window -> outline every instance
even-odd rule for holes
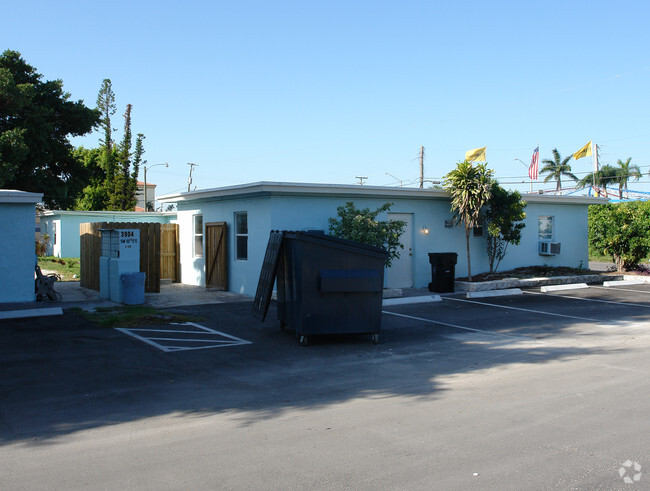
[[[476,237],[483,237],[484,229],[484,220],[482,219],[481,218],[473,228],[473,235]]]
[[[58,222],[54,221],[52,223],[52,230],[53,242],[52,242],[55,246],[57,243],[57,223]]]
[[[194,243],[194,257],[203,257],[203,221],[202,215],[193,215],[193,221]]]
[[[235,215],[235,220],[236,260],[247,260],[248,256],[248,250],[247,246],[248,240],[247,212],[237,212]]]
[[[554,240],[554,216],[538,216],[538,238],[541,240]]]

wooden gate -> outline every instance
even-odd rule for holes
[[[206,287],[216,288],[222,290],[228,290],[227,251],[227,226],[225,222],[213,222],[205,224],[205,232],[206,242],[205,247]]]
[[[100,289],[99,269],[99,260],[101,253],[100,229],[140,229],[140,271],[146,272],[145,287],[145,293],[160,293],[160,281],[161,259],[160,255],[161,223],[104,222],[80,223],[80,258],[81,274],[80,283],[82,287],[98,290]]]
[[[179,282],[180,260],[178,234],[178,224],[162,224],[161,229],[161,249],[160,253],[161,259],[161,280],[169,279],[173,282]]]

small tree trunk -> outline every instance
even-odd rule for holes
[[[470,253],[470,240],[469,242],[471,229],[467,227],[466,228],[466,243],[467,255],[468,277],[468,281],[471,282],[472,280],[471,270]]]

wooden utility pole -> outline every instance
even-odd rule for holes
[[[420,151],[420,188],[423,188],[424,176],[424,148],[425,147],[421,146]]]
[[[191,163],[186,164],[190,166],[190,169],[188,181],[188,190],[186,191],[190,192],[190,190],[192,182],[192,172],[194,167],[199,165],[192,163]]]

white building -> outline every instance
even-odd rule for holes
[[[275,230],[328,230],[328,219],[337,217],[337,207],[351,201],[359,208],[375,209],[387,202],[394,203],[389,213],[380,219],[397,219],[406,221],[407,227],[401,239],[404,247],[400,257],[385,273],[385,287],[426,287],[432,278],[428,252],[457,252],[456,277],[467,276],[466,244],[464,230],[451,225],[450,195],[441,189],[263,182],[160,196],[158,201],[177,203],[181,258],[181,283],[198,285],[211,285],[254,296],[270,231]],[[533,265],[549,265],[579,267],[588,265],[588,245],[587,216],[588,205],[605,203],[607,199],[587,197],[539,195],[522,195],[527,204],[525,225],[519,247],[510,244],[507,255],[501,263],[500,270]],[[489,270],[484,237],[476,231],[470,243],[472,271],[475,275]],[[220,286],[213,283],[213,271],[219,263],[215,254],[222,254],[225,271],[218,272],[225,280]],[[540,242],[547,243],[548,250],[540,252]],[[562,245],[549,249],[550,243]]]

